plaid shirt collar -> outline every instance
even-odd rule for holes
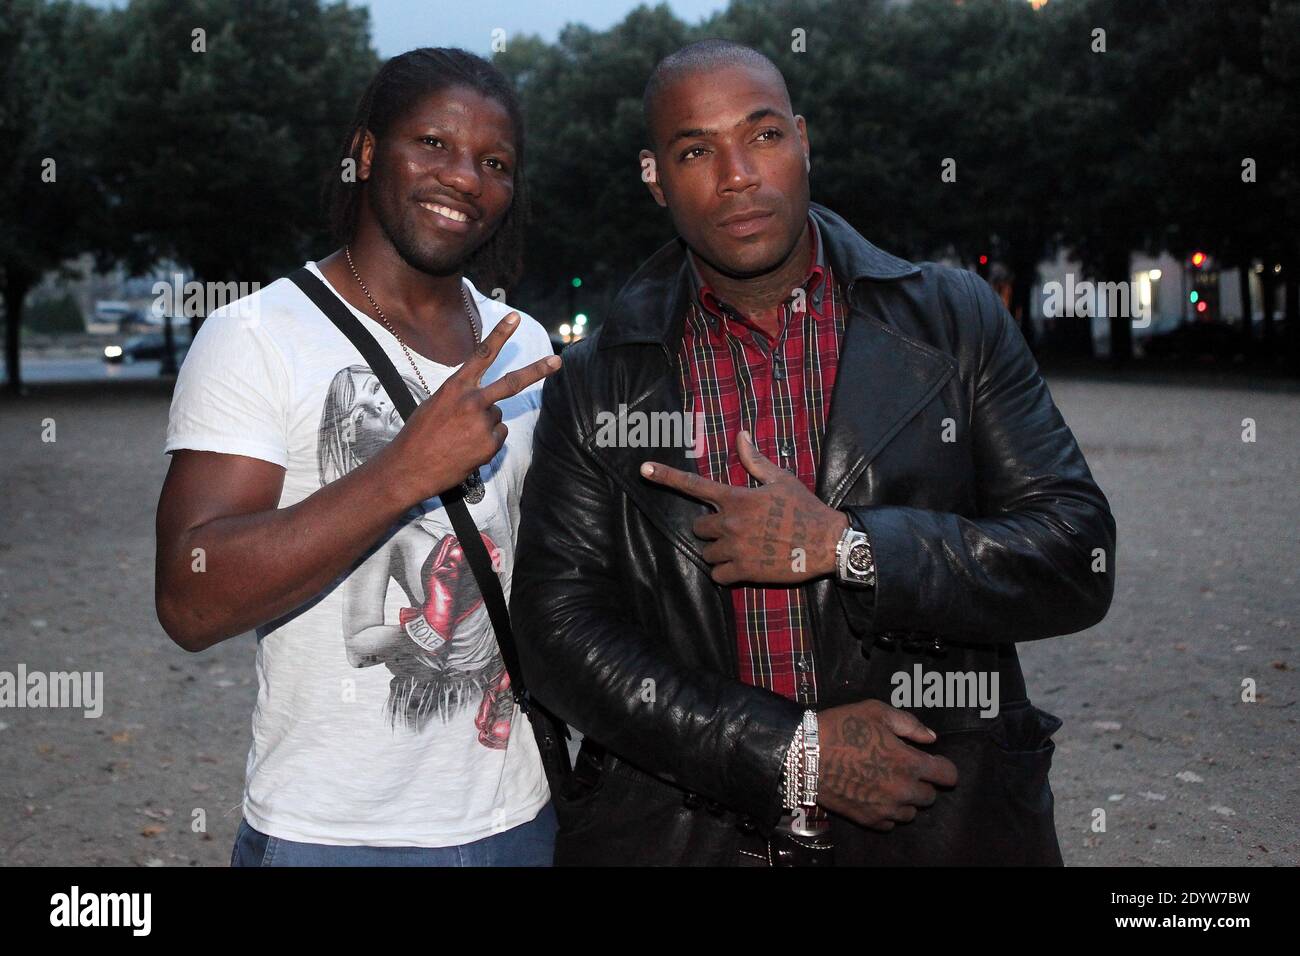
[[[687,249],[686,258],[694,296],[711,328],[717,331],[719,321],[728,316],[737,316],[736,311],[717,296],[700,275],[693,251]],[[820,229],[815,219],[810,214],[808,231],[812,248],[812,264],[802,286],[807,292],[812,310],[820,314],[825,287],[826,266],[824,244],[821,238]]]

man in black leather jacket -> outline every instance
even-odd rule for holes
[[[658,66],[645,94],[651,148],[642,153],[643,177],[656,201],[667,208],[681,237],[658,251],[628,282],[599,332],[566,351],[564,369],[547,383],[524,500],[511,607],[531,694],[586,736],[575,773],[552,776],[559,823],[557,863],[756,865],[787,860],[849,864],[1060,864],[1048,775],[1058,719],[1029,703],[1014,644],[1082,630],[1103,619],[1113,594],[1116,525],[1013,320],[988,285],[966,270],[904,261],[873,246],[836,214],[809,201],[807,132],[774,65],[748,47],[710,40],[678,52]],[[686,397],[744,391],[746,381],[712,380],[689,336],[726,333],[739,370],[758,368],[764,388],[779,389],[786,326],[816,334],[799,309],[824,272],[834,279],[820,322],[838,317],[830,360],[837,369],[811,476],[772,463],[799,450],[769,439],[765,456],[745,432],[705,428],[703,441],[728,450],[731,471],[713,475],[683,442],[652,448],[606,427],[613,417],[699,411]],[[742,586],[758,605],[793,608],[771,633],[794,636],[795,654],[773,651],[771,661],[794,664],[799,690],[792,695],[740,663],[754,621],[739,621],[732,598]],[[762,416],[791,413],[765,393],[740,395],[747,428],[759,435]],[[992,708],[952,694],[967,675],[996,689]],[[935,673],[936,696],[896,698],[902,683]],[[783,839],[820,832],[803,855],[782,852]],[[708,308],[723,326],[698,324]]]

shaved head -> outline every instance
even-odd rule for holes
[[[783,75],[770,59],[753,48],[726,39],[706,39],[686,46],[662,59],[653,70],[643,93],[643,115],[650,148],[654,150],[659,144],[656,123],[657,112],[663,92],[682,79],[721,69],[742,66],[770,73],[784,93],[784,106],[791,109]]]
[[[642,180],[656,202],[668,210],[680,237],[690,248],[709,283],[756,280],[798,283],[806,271],[808,221],[810,150],[804,118],[794,113],[786,84],[778,68],[762,53],[733,41],[713,39],[691,44],[659,62],[647,84],[643,102],[650,146],[639,152]]]

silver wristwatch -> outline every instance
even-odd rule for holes
[[[849,527],[844,532],[837,544],[836,555],[837,578],[840,583],[855,587],[874,587],[876,580],[874,556],[867,534]]]

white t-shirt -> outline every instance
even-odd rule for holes
[[[254,828],[281,839],[334,845],[447,846],[468,843],[533,819],[550,798],[533,733],[502,683],[504,668],[485,607],[441,502],[435,497],[409,513],[349,571],[298,610],[258,629],[256,663],[259,685],[244,793],[244,815]],[[279,508],[290,507],[363,462],[399,430],[403,421],[357,350],[287,277],[207,317],[181,368],[171,408],[165,451],[189,449],[256,457],[286,468]],[[501,452],[480,470],[486,496],[469,511],[492,549],[499,549],[502,587],[509,597],[520,500],[541,395],[540,382],[500,404],[509,433]],[[482,381],[487,382],[552,353],[549,338],[539,323],[521,312],[521,322]],[[353,309],[389,355],[418,400],[426,398],[398,342],[377,320]],[[511,309],[465,282],[482,316],[485,336]],[[431,390],[436,390],[455,369],[412,354]]]

